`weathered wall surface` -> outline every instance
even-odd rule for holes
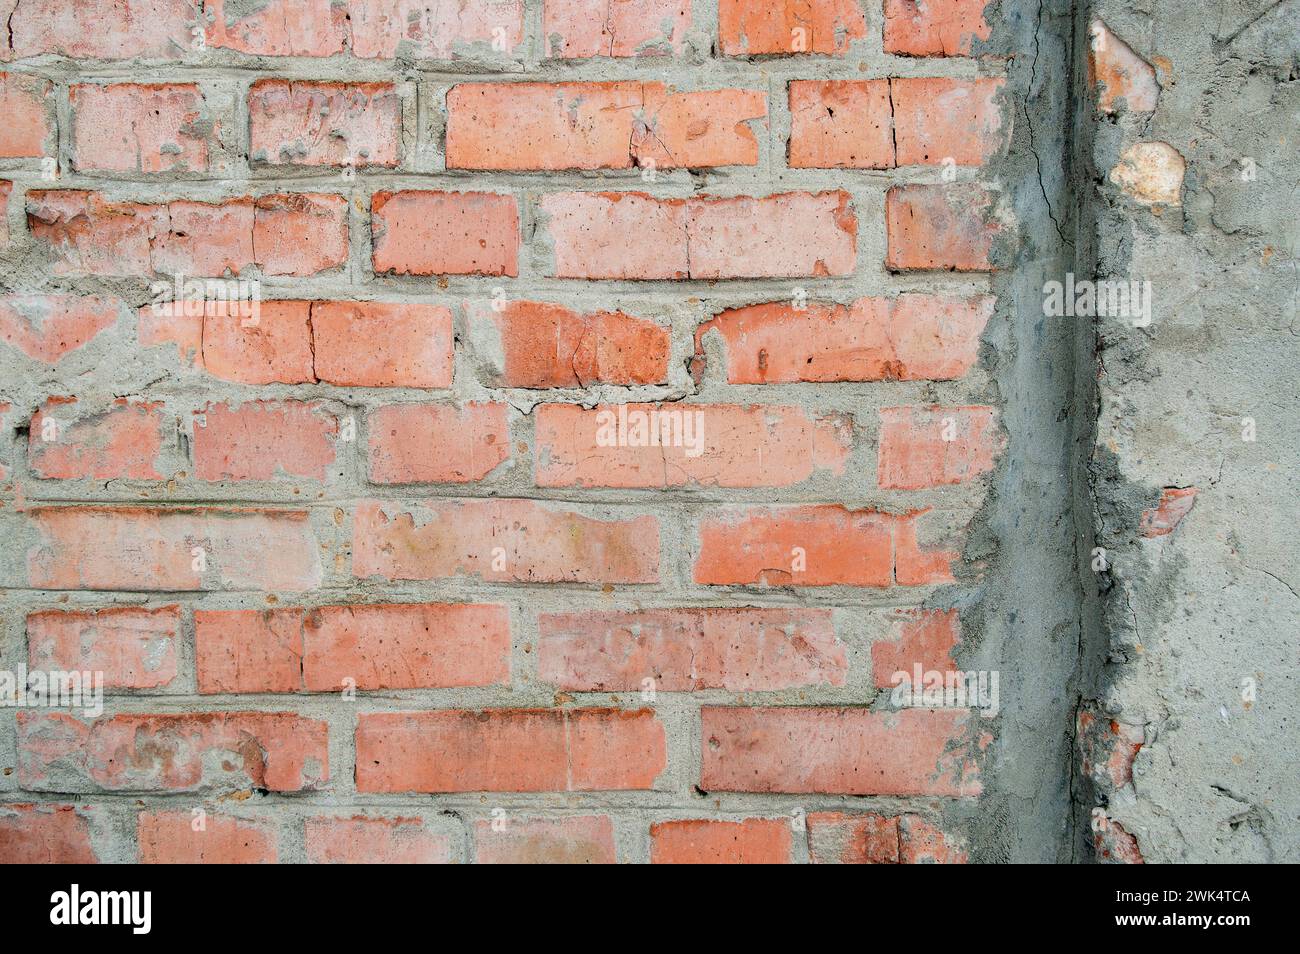
[[[1088,466],[1096,523],[1094,546],[1105,549],[1106,568],[1095,574],[1098,613],[1089,638],[1079,736],[1084,763],[1078,787],[1083,812],[1102,806],[1111,824],[1079,826],[1109,857],[1152,862],[1295,862],[1300,844],[1295,764],[1300,561],[1296,530],[1298,424],[1297,406],[1300,174],[1296,148],[1300,116],[1300,11],[1290,2],[1162,2],[1133,6],[1100,0],[1091,7],[1093,57],[1119,97],[1101,96],[1112,112],[1081,115],[1086,213],[1080,261],[1092,261],[1096,276],[1150,281],[1153,306],[1149,326],[1108,318],[1096,322],[1098,432]]]
[[[1282,197],[1260,204],[1249,189],[1286,176],[1295,60],[1266,17],[1237,37],[1153,45],[1188,14],[1096,15],[1160,71],[1088,61],[1090,13],[1062,0],[740,2],[736,0],[476,0],[453,4],[0,0],[0,202],[0,671],[102,671],[105,709],[0,708],[0,860],[1039,862],[1286,856],[1285,727],[1294,593],[1285,527],[1241,512],[1285,488],[1289,422],[1262,369],[1294,367],[1295,261]],[[1151,278],[1156,316],[1145,328],[1045,314],[1043,285],[1067,274]],[[182,276],[256,279],[262,301],[254,319],[210,306],[159,314],[150,285]],[[997,697],[900,703],[891,677],[912,670],[998,676]],[[1189,164],[1172,194],[1138,175],[1097,186],[1129,146],[1163,141]],[[1248,128],[1259,178],[1238,188],[1213,137],[1245,143]],[[666,446],[637,446],[637,413],[691,425]],[[1195,487],[1195,507],[1171,533],[1178,495],[1152,520],[1161,489]],[[1238,415],[1256,418],[1257,442],[1223,446]],[[1254,672],[1259,695],[1249,708],[1223,695]],[[1252,111],[1231,102],[1237,74],[1252,92]],[[1232,304],[1234,333],[1204,309]],[[1247,285],[1277,308],[1244,309]],[[1198,286],[1174,280],[1193,256]]]

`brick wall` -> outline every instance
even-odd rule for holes
[[[0,300],[3,668],[103,672],[105,710],[0,709],[0,860],[962,862],[972,846],[959,818],[979,797],[996,724],[969,707],[898,707],[892,673],[957,670],[964,630],[958,606],[983,569],[960,554],[1006,442],[980,339],[994,314],[992,263],[1010,224],[989,166],[1006,148],[1012,126],[1001,60],[971,55],[990,34],[980,2],[664,0],[469,0],[463,3],[271,2],[250,13],[176,0],[10,0],[0,85],[5,291]],[[257,280],[255,317],[212,303],[157,309],[152,284],[182,277]]]

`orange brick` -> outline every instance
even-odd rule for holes
[[[375,502],[362,503],[354,513],[353,575],[360,578],[429,579],[469,576],[496,582],[649,583],[658,581],[659,550],[657,521],[651,516],[612,520],[595,519],[530,500],[431,501],[409,506]]]
[[[892,271],[926,270],[983,271],[992,269],[990,253],[1002,226],[992,216],[993,196],[981,188],[970,186],[909,185],[893,187],[887,192],[886,217],[888,251],[886,265]]]
[[[636,611],[587,611],[539,615],[538,676],[542,681],[573,691],[639,691],[649,678],[658,691],[683,692],[717,688],[735,691],[764,691],[814,685],[844,685],[848,668],[845,647],[836,637],[830,610],[794,609],[711,608],[707,609],[656,609]]]
[[[210,114],[198,86],[194,84],[75,84],[68,89],[73,116],[72,160],[76,170],[144,173],[209,171],[210,143],[220,138],[220,127]]]
[[[162,479],[155,466],[162,443],[163,415],[158,404],[134,402],[121,398],[105,411],[81,410],[74,399],[50,399],[34,414],[29,429],[29,464],[34,476],[50,479]]]
[[[53,366],[66,355],[86,345],[116,323],[125,303],[115,298],[99,296],[43,295],[0,296],[0,340],[19,350],[33,360]]]
[[[554,276],[564,278],[619,279],[703,279],[848,275],[856,264],[857,221],[846,192],[836,191],[817,193],[787,193],[761,197],[660,199],[641,193],[555,193],[543,197],[541,204],[554,245]]]
[[[173,59],[191,47],[191,30],[197,21],[193,4],[187,0],[86,0],[70,5],[45,0],[45,2],[8,4],[9,49],[5,58],[26,58],[48,53],[74,58],[116,60],[136,58],[155,59]]]
[[[51,98],[51,83],[39,77],[18,73],[0,72],[0,115],[5,116],[5,123],[0,129],[0,159],[45,157],[54,153],[48,149],[51,129],[48,104]]]
[[[461,83],[448,91],[446,147],[448,168],[500,170],[623,169],[639,166],[673,167],[754,166],[758,160],[758,143],[747,122],[767,118],[764,92],[733,89],[670,93],[662,83],[609,82],[605,83]]]
[[[327,724],[290,713],[256,711],[114,715],[87,722],[61,712],[22,710],[16,713],[18,729],[18,780],[21,787],[33,791],[88,792],[192,792],[212,786],[231,789],[260,788],[278,792],[313,790],[328,781]]]
[[[628,57],[670,55],[681,52],[691,23],[691,0],[548,0],[544,0],[542,36],[546,55],[553,58]]]
[[[602,405],[589,410],[573,404],[545,404],[536,410],[536,485],[543,487],[650,487],[705,486],[738,487],[789,486],[809,480],[822,471],[837,476],[843,474],[851,446],[851,425],[843,415],[812,416],[799,407],[667,404]]]
[[[187,811],[143,811],[138,816],[139,862],[145,864],[272,864],[278,861],[276,832],[270,822],[242,819],[205,812],[200,819]]]
[[[263,692],[297,692],[303,688],[303,610],[294,608],[258,610],[196,610],[194,614],[195,636],[195,664],[199,692],[205,694]]]
[[[498,386],[528,388],[582,388],[596,384],[633,385],[666,383],[671,346],[669,330],[657,323],[618,312],[583,313],[558,305],[527,301],[512,301],[482,309],[478,320],[494,322],[502,356],[502,368],[493,381]]]
[[[207,481],[234,480],[272,480],[281,475],[324,480],[335,459],[335,443],[338,433],[338,421],[320,403],[254,401],[235,407],[229,404],[210,404],[195,414],[191,445],[196,478]]]
[[[866,18],[857,0],[719,0],[718,14],[720,51],[727,56],[748,56],[770,54],[808,53],[842,55],[848,51],[849,42],[866,37]]]
[[[916,546],[915,514],[893,515],[871,510],[854,511],[834,504],[771,509],[739,509],[719,512],[700,521],[700,545],[694,568],[694,581],[706,584],[786,586],[843,585],[877,587],[918,584],[949,581],[948,565],[956,554],[921,550]]]
[[[27,552],[28,585],[42,589],[202,590],[207,589],[307,590],[321,584],[322,572],[316,543],[304,512],[202,508],[162,509],[113,506],[62,506],[33,508],[26,513],[38,539]],[[203,549],[205,568],[196,568],[195,548]]]
[[[336,691],[349,684],[359,689],[401,689],[482,686],[509,683],[511,642],[508,610],[504,606],[451,604],[385,604],[323,607],[308,612],[305,624],[305,683],[308,691]]]
[[[369,435],[368,464],[370,481],[377,484],[464,483],[483,479],[510,457],[508,405],[501,403],[468,403],[462,406],[423,404],[386,405],[371,412],[367,424]]]
[[[876,687],[886,689],[896,685],[892,677],[899,672],[907,672],[910,685],[914,668],[918,663],[924,671],[951,671],[957,669],[953,654],[960,640],[958,615],[956,611],[914,610],[890,610],[886,638],[879,639],[871,645],[872,671]]]
[[[373,267],[377,273],[428,275],[469,274],[514,277],[518,275],[519,221],[517,203],[513,196],[484,193],[410,191],[375,193],[372,199]]]
[[[569,816],[561,818],[532,818],[518,819],[506,816],[503,827],[482,819],[474,824],[477,864],[613,864],[617,861],[612,822],[607,816]]]
[[[356,734],[357,790],[363,792],[581,791],[649,789],[667,764],[664,730],[651,710],[581,709],[498,709],[478,711],[452,710],[361,714]]]
[[[321,381],[340,386],[380,387],[449,388],[453,377],[453,332],[451,311],[447,307],[422,303],[349,302],[312,302],[310,316],[314,342],[314,371]]]
[[[34,865],[39,864],[95,864],[99,861],[91,841],[89,820],[84,812],[71,805],[45,804],[0,804],[0,864]]]
[[[337,83],[272,80],[255,81],[248,96],[251,161],[271,165],[395,167],[400,157],[401,139],[401,101],[393,83]]]
[[[27,617],[28,662],[33,670],[87,671],[103,673],[103,687],[144,689],[168,686],[176,678],[180,624],[179,607],[173,605],[154,609],[127,607],[79,611],[47,611],[31,613]]]
[[[970,747],[962,741],[971,715],[964,711],[936,709],[910,709],[882,713],[863,708],[801,707],[706,707],[702,709],[703,761],[700,785],[705,791],[719,791],[879,795],[975,796],[981,793],[979,770]]]
[[[269,0],[251,8],[225,0],[206,0],[207,46],[260,56],[293,56],[326,57],[349,50],[358,58],[391,60],[399,54],[422,59],[453,60],[463,46],[476,45],[481,48],[493,42],[499,35],[513,49],[523,42],[523,0],[460,0],[454,5],[430,4],[421,0],[351,0],[345,5],[322,0]]]
[[[843,168],[886,169],[895,166],[892,111],[890,97],[890,80],[843,81],[796,80],[789,84],[789,103],[791,122],[788,159],[792,168]]]
[[[878,481],[881,488],[910,490],[965,482],[991,470],[1003,442],[997,428],[997,409],[981,406],[955,407],[882,407],[878,460]]]
[[[936,78],[895,78],[890,81],[898,165],[941,165],[950,159],[953,164],[965,166],[980,165],[992,158],[1003,148],[1008,133],[996,100],[1004,81],[998,78],[963,80]]]
[[[919,294],[904,294],[894,299],[862,298],[847,306],[812,303],[770,303],[727,310],[697,328],[693,371],[699,376],[705,365],[704,338],[715,330],[723,343],[728,384],[900,380],[952,380],[966,375],[977,359],[981,334],[993,310],[993,298],[948,299]]]
[[[989,0],[945,0],[941,4],[922,0],[884,0],[884,48],[886,53],[914,56],[970,56],[975,40],[986,40],[991,36],[989,24],[983,18],[983,11]]]
[[[791,822],[785,819],[747,819],[743,821],[688,820],[661,822],[651,825],[651,862],[656,864],[791,864],[792,840]]]
[[[348,818],[319,816],[306,819],[304,823],[304,841],[308,862],[315,864],[448,864],[453,862],[451,839],[447,835],[434,832],[419,818],[358,816]]]

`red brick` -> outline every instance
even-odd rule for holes
[[[758,142],[747,122],[767,118],[764,92],[732,89],[671,93],[662,83],[608,82],[602,83],[467,83],[454,86],[447,95],[446,155],[448,168],[501,170],[626,169],[636,166],[677,167],[754,166],[758,158]]]
[[[38,589],[151,590],[253,589],[260,590],[308,590],[321,584],[322,572],[316,544],[305,512],[203,508],[163,509],[111,506],[36,507],[26,514],[39,539],[27,552],[28,585]],[[193,569],[195,547],[205,550],[207,569],[203,572]]]
[[[52,87],[49,82],[39,77],[17,73],[0,72],[0,114],[6,118],[0,133],[0,159],[45,157],[55,155],[48,147],[52,125],[50,121],[49,108]]]
[[[811,860],[815,863],[873,864],[963,863],[967,860],[965,852],[952,843],[947,835],[917,815],[911,814],[889,817],[879,815],[837,812],[820,812],[807,815]]]
[[[402,817],[373,817],[357,815],[350,818],[319,816],[306,819],[304,823],[304,842],[308,862],[316,864],[453,864],[451,839],[446,835],[432,831],[421,819]]]
[[[1076,715],[1076,744],[1080,753],[1080,766],[1085,776],[1105,792],[1114,792],[1132,782],[1132,764],[1145,742],[1145,729],[1140,725],[1128,725],[1102,715],[1090,704],[1079,708]]]
[[[705,486],[736,487],[789,486],[807,481],[823,471],[842,476],[852,440],[850,422],[842,415],[812,417],[800,407],[666,404],[603,405],[590,409],[571,404],[544,404],[536,410],[536,485],[543,487],[650,487]]]
[[[899,837],[898,818],[867,813],[817,812],[806,816],[810,858],[814,864],[899,864]]]
[[[897,78],[890,80],[898,165],[940,165],[950,158],[955,165],[978,166],[996,156],[1005,144],[1007,134],[996,98],[1005,81],[999,78],[964,80],[937,78]]]
[[[145,346],[174,342],[183,359],[219,378],[249,384],[322,382],[341,386],[445,388],[451,385],[453,368],[452,314],[447,307],[417,303],[269,301],[259,303],[257,319],[229,313],[222,303],[209,303],[204,316],[157,314],[151,305],[140,310],[140,343]]]
[[[258,610],[196,610],[194,614],[195,636],[195,665],[199,692],[205,694],[260,692],[297,692],[303,689],[303,610],[295,608]]]
[[[910,490],[965,482],[991,470],[1003,442],[997,427],[997,413],[994,408],[982,406],[950,407],[909,407],[882,408],[878,460],[878,481],[881,488]]]
[[[921,548],[918,539],[918,518],[928,511],[922,510],[905,513],[897,519],[894,537],[895,563],[895,580],[898,585],[907,586],[954,582],[952,566],[961,556],[956,552],[938,548]]]
[[[453,335],[451,310],[443,306],[421,303],[348,302],[335,301],[311,303],[311,328],[314,335],[315,372],[321,381],[341,386],[380,387],[446,388],[451,386],[453,367]]]
[[[147,277],[163,273],[206,277],[236,274],[254,265],[267,275],[309,275],[344,265],[347,255],[347,202],[343,196],[318,194],[277,195],[234,199],[215,204],[176,199],[164,204],[110,201],[98,193],[74,190],[29,191],[26,216],[33,238],[51,248],[54,274]]]
[[[1002,226],[992,216],[993,196],[985,190],[972,186],[909,185],[892,187],[887,193],[886,218],[888,251],[886,265],[892,271],[926,270],[971,271],[991,271],[990,252]]]
[[[792,834],[790,821],[785,819],[747,819],[742,821],[690,820],[661,822],[651,825],[651,863],[656,864],[791,864]]]
[[[527,301],[511,301],[485,310],[478,320],[494,322],[504,365],[493,382],[496,386],[527,388],[584,388],[595,384],[634,385],[666,383],[671,345],[669,329],[650,320],[633,317],[620,312],[583,313],[558,305]]]
[[[164,417],[157,403],[132,402],[120,397],[106,411],[78,410],[76,399],[51,399],[33,415],[29,430],[29,466],[34,476],[49,479],[162,479],[155,465],[161,448]]]
[[[970,746],[963,741],[971,717],[966,711],[917,709],[888,712],[856,708],[766,707],[762,708],[706,707],[701,710],[703,755],[700,786],[707,791],[882,795],[978,796],[981,792],[979,769]]]
[[[993,298],[948,299],[919,294],[904,294],[894,298],[861,298],[846,306],[808,302],[799,308],[786,301],[727,310],[697,328],[693,371],[699,376],[705,364],[704,337],[713,330],[722,338],[728,384],[901,380],[951,380],[965,376],[977,359],[981,334],[993,310]]]
[[[493,830],[494,821],[480,820],[474,826],[476,853],[475,862],[481,864],[616,864],[616,853],[612,822],[607,816],[567,816],[560,818],[505,818],[502,831]]]
[[[171,172],[206,172],[209,168],[210,140],[220,139],[220,125],[211,118],[200,90],[195,84],[75,84],[68,90],[73,116],[72,162],[76,170],[145,173]]]
[[[348,257],[348,202],[345,196],[329,194],[284,194],[265,196],[255,200],[253,241],[260,269],[267,275],[309,276],[345,265]],[[185,269],[173,268],[164,271],[175,272]]]
[[[170,685],[177,675],[178,644],[181,637],[179,607],[173,605],[154,609],[128,607],[78,611],[47,611],[31,613],[27,617],[28,662],[31,669],[102,672],[104,688],[150,689]]]
[[[194,830],[199,821],[190,811],[142,811],[137,819],[140,864],[274,864],[278,861],[276,832],[270,821],[254,821],[206,812],[201,818],[201,830]]]
[[[408,191],[375,193],[372,199],[373,267],[376,273],[427,275],[467,274],[514,277],[518,275],[519,217],[515,197],[490,193]]]
[[[16,0],[5,5],[8,11],[9,49],[0,55],[0,59],[20,59],[48,53],[79,59],[178,59],[191,48],[191,30],[199,23],[195,5],[187,0],[79,0],[74,5],[57,0]]]
[[[991,30],[982,13],[989,0],[945,0],[941,4],[924,0],[884,0],[884,49],[886,53],[914,56],[970,56],[975,40],[988,40]]]
[[[953,654],[960,639],[959,618],[956,610],[949,611],[896,609],[889,611],[887,635],[871,645],[872,672],[875,686],[884,689],[896,685],[892,678],[896,672],[908,673],[909,684],[915,666],[919,664],[923,671],[951,671],[957,669]]]
[[[1155,69],[1099,20],[1095,19],[1090,24],[1087,63],[1088,85],[1096,90],[1098,111],[1107,114],[1117,114],[1121,100],[1131,112],[1151,112],[1156,108],[1160,90]]]
[[[481,480],[510,457],[508,405],[501,403],[468,403],[462,406],[423,404],[386,405],[371,412],[368,419],[368,469],[371,482],[381,484],[443,483],[463,483]]]
[[[457,710],[361,714],[358,718],[356,783],[359,792],[585,791],[649,789],[666,766],[665,732],[651,710],[581,709],[499,709],[478,711]]]
[[[934,826],[918,815],[908,814],[900,816],[898,820],[900,840],[900,864],[966,864],[969,857],[958,839]]]
[[[307,612],[305,627],[306,656],[303,673],[307,690],[327,692],[342,689],[349,678],[357,689],[405,689],[486,686],[509,683],[511,642],[508,610],[504,606],[452,604],[385,604],[381,605],[327,606]]]
[[[1197,488],[1171,488],[1163,488],[1157,507],[1142,511],[1139,524],[1141,535],[1146,538],[1153,538],[1167,535],[1173,532],[1182,520],[1192,509],[1198,492]]]
[[[656,689],[675,693],[718,688],[734,691],[764,691],[816,685],[844,686],[848,667],[845,647],[836,637],[830,610],[804,609],[711,608],[707,609],[653,609],[637,611],[590,611],[539,615],[538,679],[572,691],[641,691],[645,679],[652,679]]]
[[[269,165],[394,167],[399,163],[401,143],[401,101],[393,83],[343,83],[272,80],[255,81],[248,96],[251,159]]]
[[[700,526],[700,546],[693,570],[696,583],[780,586],[812,586],[839,585],[886,587],[894,583],[910,585],[951,580],[946,568],[956,554],[917,550],[914,525],[916,514],[893,515],[872,510],[852,511],[836,504],[797,507],[724,511],[704,519]]]
[[[622,57],[671,55],[682,51],[691,22],[691,0],[548,0],[544,0],[542,37],[546,55],[557,58]]]
[[[91,841],[89,821],[84,813],[71,805],[43,804],[0,804],[0,864],[95,864],[99,861]]]
[[[346,5],[326,0],[270,0],[254,7],[230,3],[227,11],[227,0],[207,0],[204,11],[208,11],[207,45],[259,56],[297,56],[326,57],[350,49],[355,56],[366,59],[393,59],[399,52],[416,58],[450,60],[472,44],[479,52],[494,41],[494,30],[500,29],[513,50],[523,41],[523,0],[460,0],[455,4],[432,4],[418,0],[350,0]]]
[[[497,582],[646,583],[658,582],[659,544],[658,522],[651,516],[612,520],[596,519],[531,500],[503,499],[499,500],[428,501],[409,505],[374,502],[361,503],[353,516],[353,575],[359,578],[432,579],[466,576]]]
[[[788,159],[792,168],[841,168],[886,169],[894,166],[895,159],[889,79],[850,81],[795,80],[789,84],[789,103],[791,122]]]
[[[210,404],[195,416],[192,432],[192,451],[196,478],[202,480],[271,480],[280,475],[324,480],[335,459],[335,443],[338,433],[338,421],[320,403],[252,401],[237,407],[227,404]]]
[[[850,274],[855,266],[857,223],[847,192],[834,191],[818,193],[787,193],[761,197],[660,199],[641,193],[555,193],[543,197],[541,204],[554,245],[554,277],[633,280],[828,276]]]
[[[66,355],[86,345],[105,330],[115,325],[124,303],[114,298],[98,296],[44,295],[0,296],[0,340],[21,351],[33,360],[52,366]]]
[[[273,712],[122,714],[87,722],[59,712],[23,710],[16,713],[18,729],[18,784],[33,791],[126,792],[204,791],[213,788],[261,788],[279,792],[313,790],[328,781],[327,724],[291,713]]]
[[[728,56],[748,56],[768,54],[805,53],[844,55],[851,41],[864,39],[866,35],[866,18],[857,0],[718,0],[719,47],[722,54]]]
[[[1093,832],[1093,845],[1099,863],[1110,864],[1145,864],[1136,837],[1130,833],[1118,822],[1107,818],[1105,827]]]

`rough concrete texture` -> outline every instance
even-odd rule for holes
[[[1295,140],[1300,112],[1300,12],[1291,2],[1157,2],[1134,5],[1097,0],[1086,13],[1090,24],[1100,21],[1154,70],[1159,96],[1099,117],[1081,96],[1076,117],[1079,196],[1083,209],[1078,272],[1151,281],[1153,306],[1150,326],[1100,318],[1095,328],[1097,435],[1086,462],[1094,537],[1079,555],[1086,566],[1091,547],[1105,548],[1106,569],[1085,577],[1090,609],[1082,688],[1090,727],[1079,734],[1088,761],[1110,761],[1111,770],[1081,773],[1075,789],[1081,811],[1079,857],[1087,854],[1086,840],[1122,856],[1135,850],[1148,862],[1294,862],[1300,858],[1300,800],[1295,783],[1300,556],[1295,521],[1300,424],[1296,408],[1300,170]],[[1161,156],[1155,187],[1116,173],[1136,149]],[[1122,830],[1096,831],[1085,813],[1099,806]]]
[[[1295,520],[1298,169],[1294,148],[1300,97],[1300,36],[1291,2],[1091,2],[992,0],[965,57],[922,45],[907,56],[885,51],[886,13],[918,6],[901,0],[847,2],[866,27],[821,31],[808,54],[719,57],[720,3],[654,4],[654,30],[640,9],[608,48],[552,30],[552,4],[526,0],[519,42],[504,54],[480,39],[431,50],[409,40],[378,56],[320,48],[259,57],[213,46],[177,56],[164,38],[125,57],[101,58],[64,39],[44,53],[14,17],[5,71],[50,84],[46,139],[0,162],[0,180],[11,182],[0,274],[4,294],[116,297],[114,321],[69,351],[62,335],[0,342],[0,664],[9,670],[28,660],[35,613],[114,606],[179,607],[172,655],[151,642],[145,668],[176,676],[109,692],[107,715],[281,712],[324,723],[330,772],[290,751],[291,778],[212,753],[270,750],[312,730],[225,720],[200,732],[213,746],[198,778],[158,786],[70,756],[24,784],[20,721],[0,709],[0,832],[40,831],[23,849],[121,862],[175,857],[194,809],[208,812],[221,839],[207,860],[336,860],[364,854],[380,860],[796,860],[1027,862],[1297,860],[1300,796],[1295,792],[1297,567]],[[357,387],[329,382],[237,384],[185,364],[173,346],[144,344],[148,280],[58,273],[25,212],[27,192],[84,187],[127,202],[205,201],[306,190],[347,197],[348,244],[343,268],[310,277],[259,273],[262,298],[445,304],[455,317],[451,386]],[[958,668],[1000,672],[1000,715],[971,727],[982,791],[708,789],[708,706],[838,707],[882,713],[892,707],[872,662],[899,608],[959,612]],[[1005,78],[996,96],[1006,140],[994,156],[949,170],[957,188],[989,188],[993,270],[887,270],[886,193],[892,186],[949,182],[934,161],[895,168],[794,168],[787,85],[798,80]],[[765,93],[768,121],[746,121],[758,149],[752,165],[659,170],[646,181],[633,136],[625,167],[604,170],[470,171],[447,168],[447,92],[464,80],[661,83],[679,90],[746,89]],[[507,607],[509,678],[503,684],[386,686],[357,694],[202,691],[196,612],[379,603],[488,603]],[[574,281],[558,277],[548,193],[629,189],[668,199],[844,190],[858,219],[854,268],[793,278]],[[550,486],[535,478],[542,404],[780,405],[848,421],[852,447],[791,486]],[[664,730],[664,767],[625,790],[457,790],[436,780],[420,795],[366,786],[358,714],[502,709],[646,708]],[[662,688],[650,704],[636,690],[567,689],[539,663],[540,614],[738,606],[830,612],[844,677],[777,687],[744,683]],[[484,498],[548,501],[595,519],[655,517],[660,532],[657,580],[530,582],[481,574],[429,580],[356,578],[356,526],[365,501],[431,503]],[[696,332],[727,308],[799,299],[837,305],[916,292],[958,298],[997,296],[972,368],[939,379],[730,384],[722,334]],[[105,588],[31,581],[29,555],[42,545],[30,515],[43,504],[255,507],[306,512],[307,587],[246,585],[234,566],[196,586],[131,586],[136,551],[121,553],[124,580]],[[695,577],[700,524],[722,507],[825,503],[924,514],[921,545],[959,549],[952,582],[913,587],[704,585]],[[487,190],[520,198],[518,277],[376,275],[370,249],[374,194],[405,189]],[[671,335],[667,378],[628,385],[591,382],[575,366],[573,386],[507,387],[505,343],[489,317],[494,297],[649,318]],[[248,91],[266,79],[395,83],[400,106],[395,163],[348,170],[274,162],[312,155],[304,144],[252,150]],[[401,402],[505,403],[512,452],[471,482],[384,487],[367,468],[370,412]],[[218,401],[305,400],[357,434],[300,472],[205,480],[195,469],[196,416]],[[153,171],[76,162],[72,86],[80,82],[199,83],[206,107]],[[995,407],[1003,447],[991,471],[946,485],[897,490],[878,480],[878,419],[881,408],[928,405]],[[27,440],[49,399],[71,397],[93,417],[123,398],[156,402],[167,425],[143,472],[49,478]],[[1152,281],[1152,323],[1044,315],[1044,284],[1067,276]],[[382,829],[329,834],[313,819],[356,815]],[[330,158],[390,156],[380,132],[369,151],[322,148]],[[672,56],[596,57],[614,48],[675,50]],[[42,180],[39,153],[59,157],[59,182]],[[1242,418],[1254,419],[1256,440],[1242,441]],[[689,27],[663,10],[690,6]],[[106,745],[136,723],[109,726]]]

